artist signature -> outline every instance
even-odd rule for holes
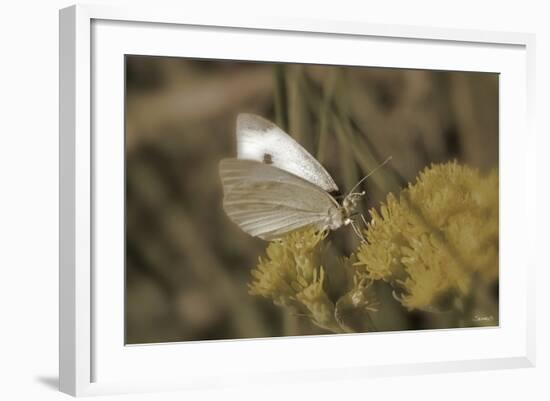
[[[491,315],[474,315],[473,317],[473,321],[477,322],[488,321],[494,320],[494,317]]]

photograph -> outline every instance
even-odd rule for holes
[[[499,73],[340,65],[305,64],[243,60],[201,59],[127,54],[124,61],[125,189],[125,345],[318,335],[499,327]]]

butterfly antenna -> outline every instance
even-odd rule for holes
[[[388,163],[392,158],[392,156],[390,156],[387,158],[380,164],[372,170],[364,177],[349,191],[348,195],[352,193],[358,186],[373,174],[379,169]]]

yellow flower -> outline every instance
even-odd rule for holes
[[[472,280],[478,276],[487,284],[498,279],[498,175],[495,171],[484,177],[475,169],[452,162],[428,167],[419,176],[415,184],[411,184],[399,194],[399,198],[390,193],[379,211],[370,210],[371,220],[365,232],[367,242],[361,245],[357,253],[356,267],[370,279],[390,282],[397,290],[397,299],[408,309],[432,309],[439,300],[450,295],[467,296],[472,286]]]
[[[296,299],[306,307],[311,319],[313,323],[320,327],[333,332],[340,332],[341,330],[335,319],[335,306],[331,300],[328,297],[323,288],[325,276],[323,268],[319,268],[318,278],[317,276],[317,270],[314,271],[314,275],[312,283],[300,292],[296,294]]]
[[[249,285],[249,291],[251,295],[259,295],[273,300],[275,304],[288,307],[299,313],[309,316],[312,322],[322,328],[335,332],[341,331],[334,317],[334,304],[324,291],[325,279],[325,271],[319,263],[319,257],[321,250],[321,243],[327,234],[317,232],[312,228],[291,233],[280,239],[270,243],[266,250],[267,258],[260,258],[257,267],[251,272],[253,280]]]
[[[372,281],[363,274],[355,272],[352,283],[352,288],[336,302],[335,316],[339,326],[348,332],[364,332],[375,331],[376,329],[370,316],[370,313],[378,311],[379,304],[375,296],[374,289],[372,286]]]

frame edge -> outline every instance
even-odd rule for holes
[[[528,223],[531,240],[529,241],[533,256],[536,254],[535,250],[537,227],[537,223],[534,217],[536,215],[537,199],[536,193],[537,191],[537,134],[535,126],[536,110],[536,37],[534,33],[524,34],[524,43],[526,50],[526,110],[527,118],[526,125],[528,145],[528,150],[530,154],[528,161],[527,169],[532,172],[526,185],[534,194],[531,200],[531,207],[533,212],[530,216]],[[527,266],[528,271],[527,290],[527,308],[526,359],[529,363],[531,367],[536,367],[536,284],[537,262],[535,260]]]
[[[92,380],[91,308],[91,301],[91,230],[91,185],[90,106],[91,69],[90,64],[90,18],[86,8],[76,5],[59,10],[59,272],[59,391],[75,396],[86,394]]]
[[[59,10],[59,390],[72,395],[76,395],[76,351],[75,346],[76,332],[75,317],[76,313],[75,292],[75,146],[75,127],[76,105],[75,99],[76,65],[76,5]]]

